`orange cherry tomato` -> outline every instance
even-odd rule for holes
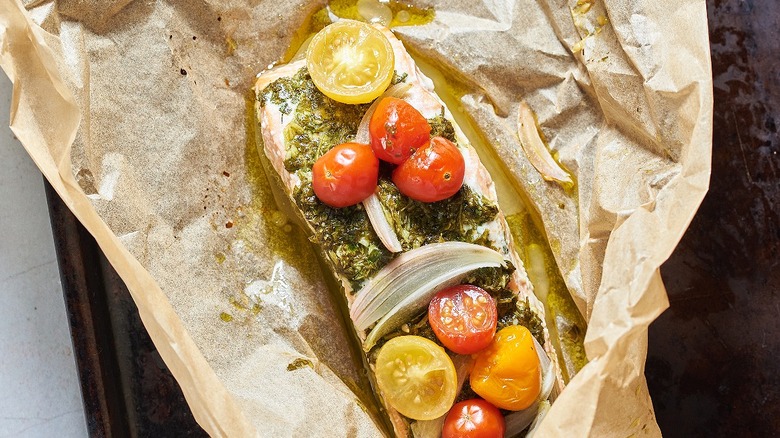
[[[369,131],[371,139],[371,145],[376,156],[381,160],[395,164],[400,164],[408,159],[416,149],[426,143],[429,139],[431,128],[429,124],[422,114],[404,100],[392,97],[386,97],[380,101],[371,118],[369,125]]]
[[[494,406],[485,400],[479,399],[470,399],[458,403],[453,406],[446,417],[442,431],[441,438],[503,438],[505,430],[505,421],[500,411]]]
[[[522,326],[509,326],[497,332],[491,345],[475,355],[475,363],[470,376],[471,388],[483,398],[499,408],[516,411],[526,409],[536,401],[541,389],[540,364],[530,330]]]
[[[333,207],[344,207],[354,205],[362,201],[371,195],[377,187],[379,163],[369,145],[356,143],[344,143],[333,148],[318,159],[312,167],[312,184],[315,195],[324,203]]]
[[[401,193],[415,200],[426,202],[436,202],[453,196],[462,186],[465,173],[465,161],[461,153],[453,143],[442,137],[437,136],[430,139],[429,143],[416,150],[410,158],[397,167],[392,173],[392,180],[399,189]]]
[[[458,285],[446,289],[436,294],[429,304],[428,313],[429,321],[435,334],[445,347],[458,354],[471,354],[486,348],[491,342],[496,331],[497,319],[497,310],[495,301],[490,294],[481,288],[471,285]]]

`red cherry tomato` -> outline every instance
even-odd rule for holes
[[[378,176],[379,162],[370,147],[366,144],[352,143],[344,143],[333,148],[318,159],[312,167],[312,184],[315,195],[324,203],[333,207],[344,207],[354,205],[369,197],[376,190]]]
[[[403,194],[415,200],[426,202],[436,202],[453,196],[462,186],[465,173],[465,162],[461,153],[453,143],[442,137],[432,137],[430,142],[415,151],[409,159],[404,162],[393,171],[392,180]]]
[[[458,354],[473,354],[487,347],[491,342],[496,331],[497,321],[497,314],[496,303],[490,294],[483,289],[472,285],[458,285],[446,289],[436,294],[429,304],[428,312],[429,322],[435,334],[445,347]]]
[[[458,403],[453,406],[446,417],[442,432],[442,438],[503,438],[505,430],[505,421],[502,415],[498,409],[487,401],[480,399],[470,399]]]
[[[401,99],[390,97],[386,97],[380,101],[371,118],[369,125],[369,131],[371,139],[371,145],[377,157],[381,160],[395,164],[400,164],[409,158],[415,150],[427,142],[429,138],[431,127],[423,115],[408,103]]]

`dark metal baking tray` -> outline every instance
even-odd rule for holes
[[[707,0],[713,65],[715,106],[711,189],[679,246],[662,269],[672,307],[651,325],[646,373],[658,421],[665,436],[774,436],[780,433],[780,265],[780,141],[777,130],[780,107],[780,3],[775,0]],[[47,185],[50,212],[90,435],[94,437],[153,437],[206,436],[193,418],[176,383],[149,339],[127,290],[89,235]]]
[[[141,321],[136,306],[122,281],[103,255],[93,238],[71,213],[50,185],[46,183],[46,191],[62,284],[80,381],[88,433],[94,438],[145,437],[199,437],[207,435],[196,423],[178,385],[156,350]]]

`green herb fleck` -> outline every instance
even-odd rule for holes
[[[385,179],[380,179],[378,196],[398,236],[404,250],[416,248],[426,244],[447,241],[461,241],[492,247],[487,230],[480,231],[479,226],[494,220],[498,212],[497,206],[465,185],[454,196],[441,201],[430,203],[419,202],[402,195],[393,183]]]
[[[233,316],[225,312],[222,312],[220,315],[220,319],[224,322],[229,322],[233,321]]]
[[[407,73],[403,73],[399,75],[397,71],[394,71],[394,73],[393,77],[391,81],[391,86],[396,85],[400,83],[405,82],[408,76],[408,74]]]
[[[440,136],[445,138],[453,142],[453,143],[457,143],[455,136],[455,131],[453,126],[450,121],[445,118],[442,110],[442,114],[438,115],[434,118],[428,119],[428,122],[431,127],[431,136]]]
[[[502,292],[506,291],[506,287],[510,280],[512,275],[516,269],[511,262],[506,261],[504,266],[497,268],[488,267],[475,270],[468,274],[463,281],[464,284],[470,284],[478,286],[492,294],[495,297]]]
[[[544,337],[544,327],[540,318],[531,308],[527,298],[523,300],[519,300],[515,294],[509,304],[514,303],[514,309],[507,305],[509,311],[501,317],[501,308],[499,308],[499,318],[497,326],[497,331],[511,325],[521,325],[527,328],[538,342],[543,346],[545,342]]]
[[[371,226],[366,212],[361,204],[343,208],[332,208],[319,201],[312,189],[310,173],[298,172],[302,182],[294,191],[293,196],[304,217],[311,225],[314,231],[313,239],[319,244],[327,257],[333,264],[337,272],[349,279],[355,292],[363,281],[370,277],[390,261],[392,254],[386,250]]]
[[[336,145],[353,140],[359,124],[369,104],[357,105],[345,104],[332,100],[318,90],[311,79],[305,66],[293,76],[280,78],[267,86],[260,96],[262,106],[269,102],[277,104],[283,115],[289,115],[294,112],[293,118],[284,128],[286,154],[284,163],[287,171],[291,173],[303,169],[310,169],[317,159]]]

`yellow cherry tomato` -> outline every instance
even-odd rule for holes
[[[443,348],[423,337],[409,335],[393,338],[383,345],[377,357],[375,369],[377,383],[385,401],[403,415],[416,420],[431,420],[446,414],[452,406],[456,396],[457,388],[456,372],[452,361]]]
[[[392,80],[394,69],[394,52],[389,40],[377,29],[368,24],[352,20],[341,20],[324,28],[314,36],[307,50],[306,63],[313,82],[322,93],[339,102],[351,104],[367,103],[375,99],[385,91]]]
[[[540,364],[531,333],[528,329],[522,326],[509,326],[497,332],[492,344],[475,355],[475,363],[470,376],[470,386],[479,395],[497,407],[503,409],[516,411],[526,409],[535,402],[540,392],[541,384]]]

